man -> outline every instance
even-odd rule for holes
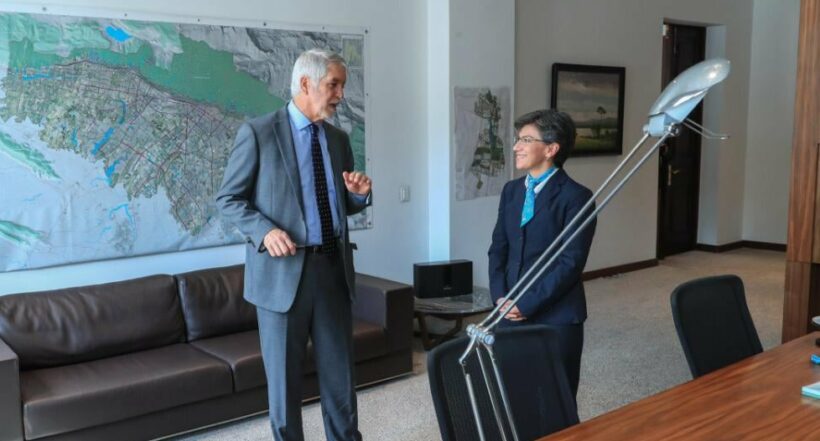
[[[294,64],[291,85],[292,100],[281,110],[246,122],[239,129],[216,200],[223,217],[237,226],[247,242],[245,270],[245,298],[256,306],[262,352],[268,384],[271,426],[275,440],[302,440],[301,399],[302,366],[309,336],[313,345],[327,440],[359,440],[353,364],[351,303],[354,295],[354,270],[346,218],[370,205],[371,179],[362,173],[352,171],[354,162],[348,135],[324,121],[333,115],[341,101],[346,80],[346,64],[341,56],[324,50],[312,49],[301,54]]]
[[[563,228],[576,216],[591,197],[592,192],[570,178],[562,168],[575,144],[575,126],[568,114],[551,109],[532,112],[520,117],[515,121],[516,137],[514,147],[516,169],[528,171],[526,176],[508,182],[502,192],[497,219],[489,252],[489,273],[491,294],[498,304],[555,239]],[[560,357],[569,380],[573,395],[577,396],[583,340],[583,323],[587,316],[585,297],[581,275],[587,259],[596,226],[594,220],[572,241],[551,266],[532,286],[508,313],[500,326],[515,326],[533,323],[552,325],[557,334]]]

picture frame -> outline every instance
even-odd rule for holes
[[[624,91],[625,81],[625,67],[554,63],[552,67],[550,108],[569,113],[576,125],[576,143],[570,156],[621,155],[623,142]]]

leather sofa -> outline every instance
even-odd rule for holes
[[[0,296],[0,440],[139,440],[163,437],[267,410],[266,384],[261,355],[254,307],[242,299],[243,265],[174,275],[156,275],[127,281],[43,292]],[[357,386],[393,378],[413,371],[411,353],[413,293],[410,286],[357,273],[357,300],[354,305],[354,338]],[[317,398],[318,387],[310,349],[305,368],[304,399]]]

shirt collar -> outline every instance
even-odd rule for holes
[[[301,111],[295,104],[292,100],[288,102],[287,108],[290,118],[297,130],[303,130],[309,127],[312,123]],[[323,121],[317,121],[315,124],[321,128],[322,122]]]
[[[543,174],[547,175],[545,179],[541,182],[536,185],[534,189],[535,194],[538,194],[543,189],[547,182],[554,176],[558,169],[555,165],[550,168]],[[525,188],[527,188],[532,177],[527,173],[524,183]]]

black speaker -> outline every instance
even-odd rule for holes
[[[424,298],[446,297],[473,293],[473,284],[472,261],[468,260],[452,260],[448,261],[414,263],[414,288],[416,297]]]

